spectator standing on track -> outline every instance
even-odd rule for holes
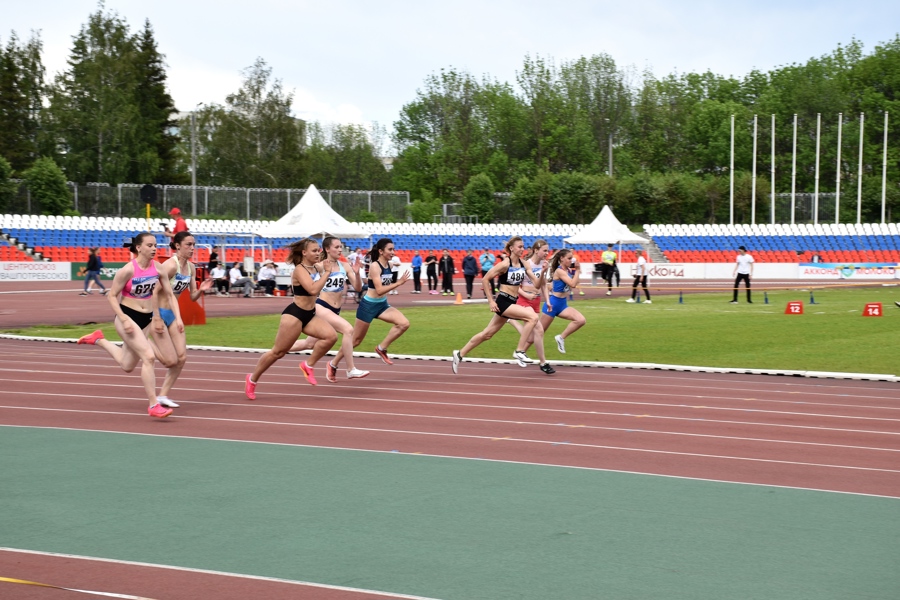
[[[99,248],[93,246],[89,251],[89,258],[86,267],[85,282],[83,292],[79,294],[83,297],[92,293],[92,286],[94,282],[101,288],[101,295],[105,295],[109,292],[102,283],[100,277],[100,273],[103,267],[103,263],[99,253]]]
[[[487,327],[470,339],[462,349],[452,351],[452,371],[457,374],[460,364],[466,355],[482,343],[491,339],[510,318],[525,321],[517,348],[513,355],[520,367],[526,367],[533,362],[525,353],[529,338],[533,338],[533,342],[540,361],[540,369],[548,375],[556,372],[545,360],[543,344],[543,334],[538,315],[530,308],[516,304],[520,285],[527,277],[536,288],[540,288],[546,274],[546,265],[538,276],[526,268],[522,255],[524,251],[524,243],[521,237],[515,236],[506,241],[505,252],[509,252],[509,259],[498,262],[481,280],[486,294],[490,278],[498,276],[498,292],[496,301],[492,298],[487,299],[493,315]]]
[[[740,282],[744,280],[746,289],[747,303],[752,303],[751,296],[751,279],[753,271],[754,258],[748,253],[745,246],[738,247],[738,254],[733,274],[736,275],[733,292],[733,299],[730,304],[738,304],[738,293]]]
[[[263,262],[263,263],[258,274],[257,282],[264,290],[266,297],[273,297],[276,284],[276,280],[277,272],[274,261],[270,259]]]
[[[612,280],[613,278],[617,260],[617,253],[613,250],[614,244],[610,243],[605,251],[601,255],[601,278],[606,281],[608,285],[608,290],[605,295],[610,296],[612,291]]]
[[[637,260],[637,264],[635,268],[633,285],[631,298],[625,302],[632,303],[636,302],[636,296],[638,292],[637,288],[640,283],[646,298],[647,305],[652,303],[647,283],[648,278],[647,271],[647,263],[642,249],[636,249]]]
[[[429,251],[429,253],[425,260],[427,278],[429,290],[429,294],[437,294],[437,267],[438,261],[433,251]]]
[[[442,258],[440,259],[439,270],[442,276],[442,295],[453,295],[453,276],[456,272],[455,265],[452,258],[449,253],[449,250],[445,248],[442,252],[443,254]]]
[[[164,418],[171,414],[172,410],[161,405],[157,400],[154,364],[156,353],[154,344],[149,338],[151,325],[158,334],[164,331],[164,323],[157,311],[159,294],[172,294],[168,279],[160,278],[154,258],[157,250],[156,238],[154,234],[143,231],[130,241],[129,248],[135,258],[120,269],[114,278],[107,297],[115,315],[114,328],[124,343],[121,347],[105,339],[101,329],[80,338],[77,343],[98,346],[108,353],[126,373],[131,373],[140,362],[143,386],[149,401],[148,413],[151,417]],[[171,363],[163,365],[171,368]]]
[[[196,283],[195,265],[190,260],[195,248],[195,238],[187,230],[175,235],[170,245],[174,252],[173,256],[158,267],[160,277],[168,280],[172,291],[172,296],[162,294],[159,298],[159,313],[166,328],[160,333],[154,333],[153,337],[159,356],[168,358],[160,362],[175,362],[168,368],[166,376],[157,398],[158,403],[168,408],[179,408],[179,404],[167,397],[169,393],[180,375],[187,360],[185,330],[180,315],[179,306],[176,300],[182,292],[187,291],[192,301],[196,301],[201,295],[213,285],[213,279],[207,279],[198,287]]]
[[[421,272],[423,261],[421,254],[421,251],[417,251],[412,260],[411,266],[412,268],[412,275],[414,286],[414,290],[410,293],[415,294],[421,294]]]
[[[462,262],[462,267],[466,285],[467,298],[471,299],[473,290],[473,285],[474,279],[479,272],[479,263],[475,258],[472,250],[468,250]]]
[[[174,217],[176,221],[173,229],[169,230],[167,226],[164,226],[164,233],[167,237],[172,238],[179,233],[183,231],[188,231],[188,227],[185,220],[181,215],[180,209],[174,206],[169,212],[170,215]]]
[[[481,271],[481,276],[484,277],[493,267],[495,263],[495,257],[490,253],[488,248],[484,248],[484,252],[480,255],[479,260]],[[495,279],[490,280],[491,295],[492,297],[496,295],[496,290]]]
[[[229,271],[230,283],[232,287],[243,287],[243,296],[249,299],[252,295],[254,285],[252,279],[246,277],[241,268],[241,263],[235,262],[233,268]]]
[[[255,390],[260,378],[273,364],[285,356],[303,333],[317,339],[310,357],[300,363],[299,368],[308,382],[313,385],[317,385],[313,370],[315,364],[333,347],[337,340],[337,335],[333,327],[322,318],[316,315],[316,301],[321,291],[328,282],[328,277],[323,275],[325,271],[321,258],[321,249],[316,239],[306,238],[289,245],[290,254],[286,262],[295,265],[291,278],[293,301],[283,310],[274,344],[271,350],[261,356],[253,373],[245,375],[245,394],[248,399],[256,400]]]
[[[217,288],[216,296],[227,296],[230,289],[230,281],[224,265],[219,263],[210,271],[210,278],[214,281]]]

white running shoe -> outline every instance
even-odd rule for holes
[[[611,291],[607,291],[606,294],[608,296],[610,296],[611,295]]]
[[[635,299],[631,298],[630,298],[625,301],[628,303],[634,303],[636,302]]]
[[[158,396],[157,399],[159,404],[165,407],[170,408],[178,408],[181,406],[172,400],[165,396]]]
[[[565,342],[564,338],[561,337],[561,335],[556,335],[554,338],[556,342],[558,350],[560,353],[565,354],[566,352],[565,346]]]
[[[652,301],[648,299],[643,303],[648,304],[652,304]]]
[[[452,355],[452,363],[451,367],[454,374],[457,374],[459,365],[462,362],[463,358],[461,355],[459,350],[453,350]]]
[[[513,356],[516,360],[519,366],[524,368],[528,366],[528,364],[534,362],[526,355],[524,351],[518,351],[518,350],[513,353]]]
[[[355,368],[347,371],[347,375],[348,379],[357,378],[363,378],[369,375],[371,372],[362,370],[359,369]]]

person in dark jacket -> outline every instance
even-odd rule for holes
[[[437,294],[437,270],[438,260],[433,251],[430,250],[425,260],[427,278],[428,282],[429,294]]]
[[[474,278],[478,275],[480,268],[478,260],[474,256],[472,250],[468,250],[462,262],[462,267],[466,285],[467,298],[471,299],[472,295]]]
[[[100,277],[100,273],[103,266],[103,262],[99,255],[99,248],[94,247],[89,250],[89,257],[86,268],[84,288],[80,295],[85,296],[92,294],[92,285],[95,281],[101,290],[101,295],[105,295],[108,291],[102,283]]]
[[[453,293],[453,275],[455,272],[455,266],[452,258],[449,253],[449,250],[445,248],[443,251],[443,255],[439,263],[439,270],[442,276],[442,295],[449,295]]]

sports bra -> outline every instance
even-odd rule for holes
[[[303,296],[308,297],[313,296],[301,285],[292,285],[292,291],[294,296]],[[309,274],[312,282],[316,282],[320,278],[320,274],[315,270]],[[303,265],[305,270],[306,268],[308,273],[309,272],[305,265]]]
[[[132,278],[126,282],[122,292],[122,296],[139,300],[145,300],[151,297],[154,289],[159,279],[159,275],[156,266],[156,262],[151,260],[149,265],[146,269],[142,269],[135,258],[132,262],[134,270]]]
[[[337,266],[337,270],[329,273],[325,285],[322,289],[322,292],[327,292],[338,293],[344,290],[347,280],[347,273],[340,261]]]
[[[526,271],[524,266],[521,262],[518,266],[513,266],[511,262],[508,269],[505,273],[501,273],[498,277],[498,284],[502,285],[517,286],[521,285],[526,277]]]
[[[393,273],[390,269],[390,265],[386,266],[382,265],[379,261],[378,265],[382,268],[380,280],[381,279],[382,286],[392,285],[393,281]],[[374,290],[376,289],[373,281],[370,277],[367,281],[370,289]],[[371,267],[369,272],[371,275]]]
[[[553,279],[551,291],[555,293],[569,293],[570,289],[569,285],[565,283],[562,279]],[[566,269],[560,269],[565,270]]]
[[[170,283],[173,292],[176,297],[180,295],[180,293],[189,288],[191,279],[191,275],[185,275],[180,272],[181,264],[178,259],[177,255],[173,258],[175,258],[177,270],[174,276],[170,279]]]

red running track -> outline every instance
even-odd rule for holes
[[[392,367],[370,359],[359,359],[360,366],[374,373],[364,380],[326,382],[319,372],[319,386],[306,385],[296,366],[298,358],[292,355],[273,366],[260,382],[255,403],[243,397],[243,377],[259,359],[255,353],[192,351],[173,398],[182,404],[173,417],[160,421],[147,417],[137,374],[122,373],[101,349],[66,343],[26,342],[0,339],[0,379],[8,392],[0,404],[0,425],[68,428],[346,448],[533,463],[767,485],[900,497],[900,397],[896,383],[765,376],[561,367],[554,377],[512,365],[463,363],[454,377],[447,361],[397,360]]]

